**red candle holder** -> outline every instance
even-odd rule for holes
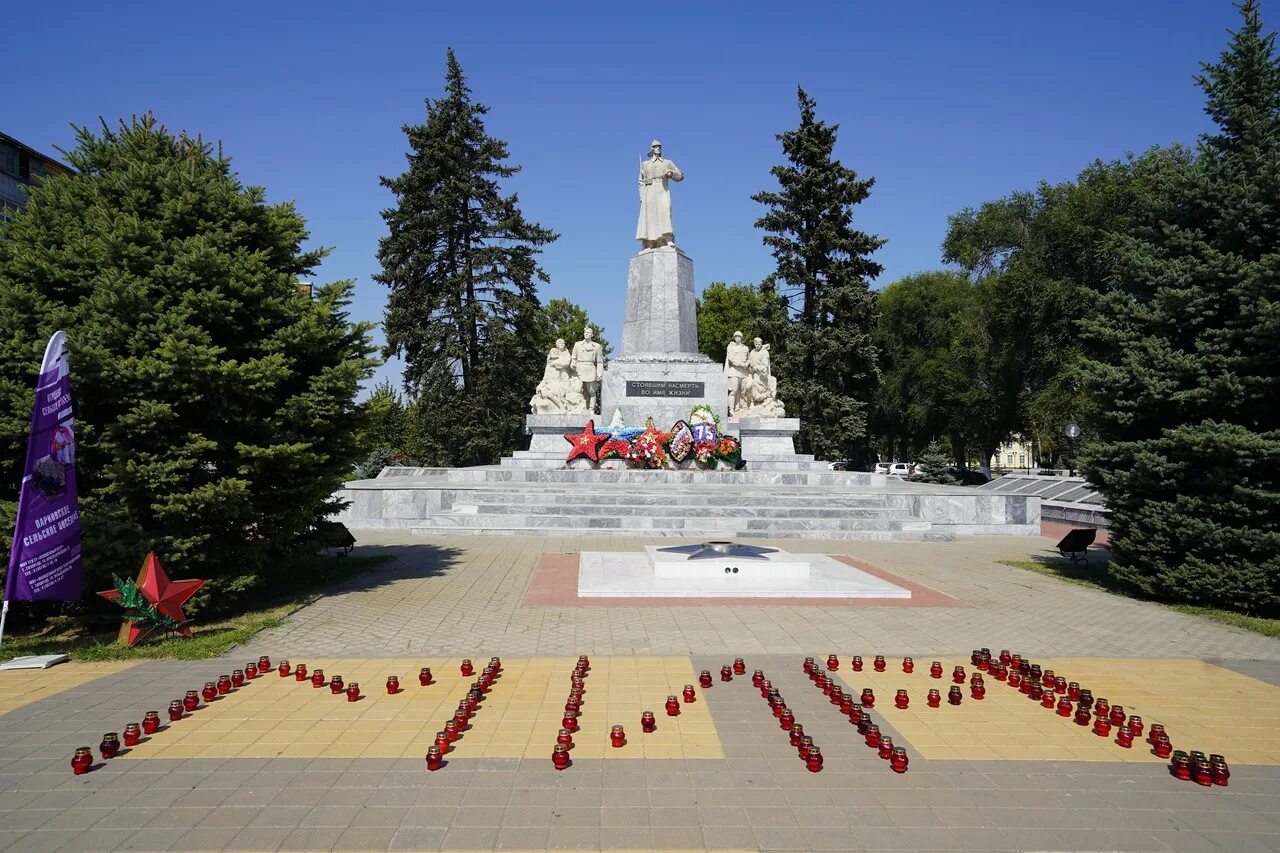
[[[1092,717],[1087,706],[1082,705],[1077,708],[1074,716],[1074,720],[1077,725],[1084,726],[1088,726]]]
[[[1189,757],[1186,752],[1180,750],[1171,753],[1170,770],[1172,775],[1181,780],[1186,781],[1191,779],[1192,771]]]
[[[857,724],[857,729],[860,735],[864,735],[869,731],[874,722],[868,712],[864,712]]]
[[[284,660],[278,665],[277,670],[280,678],[286,677],[290,675],[291,667],[288,660]]]
[[[1121,725],[1117,731],[1116,739],[1116,743],[1120,746],[1127,749],[1132,747],[1134,734],[1128,725]]]
[[[188,712],[193,712],[198,709],[200,702],[200,697],[196,690],[186,692],[182,702],[184,709]]]
[[[1044,689],[1039,682],[1031,682],[1027,694],[1031,700],[1039,702],[1045,694]]]
[[[842,714],[849,715],[852,713],[855,704],[851,694],[842,693],[839,706]]]
[[[562,719],[562,727],[567,729],[572,733],[578,732],[578,712],[574,711],[566,711]]]
[[[1073,681],[1068,683],[1067,691],[1066,691],[1069,698],[1073,703],[1079,701],[1081,693],[1080,685],[1076,682]]]
[[[242,687],[245,681],[245,676],[243,671],[239,669],[234,669],[230,678],[232,686],[238,689]]]
[[[426,758],[426,763],[428,771],[435,771],[439,769],[443,766],[443,751],[437,746],[433,745],[427,749]]]
[[[1056,680],[1054,671],[1050,669],[1043,671],[1041,679],[1041,683],[1044,688],[1053,688]]]
[[[571,764],[569,752],[563,744],[556,744],[553,750],[552,758],[554,769],[561,770],[565,769]]]
[[[206,703],[212,702],[218,695],[218,691],[214,682],[206,682],[202,689],[201,694]]]
[[[610,732],[610,739],[612,748],[620,748],[625,745],[626,741],[624,729],[622,725],[612,725]]]
[[[775,718],[780,718],[783,712],[787,710],[787,707],[780,697],[778,697],[777,701],[770,702],[771,711]]]
[[[760,683],[760,690],[762,698],[767,697],[772,688],[771,680],[765,679]]]
[[[839,666],[838,658],[834,653],[827,656],[826,667],[828,671],[837,671]]]
[[[890,757],[890,765],[892,770],[897,773],[904,773],[908,768],[909,760],[905,748],[901,747],[895,747]]]
[[[161,723],[158,712],[154,711],[149,711],[144,714],[142,725],[143,732],[148,735],[154,735],[159,728]]]
[[[696,701],[696,693],[693,685],[685,684],[682,693],[683,702],[687,703],[692,703]]]
[[[1230,772],[1223,756],[1219,754],[1211,754],[1209,758],[1213,784],[1224,787],[1229,785]]]
[[[1065,694],[1067,691],[1067,684],[1066,679],[1060,676],[1055,676],[1053,686],[1054,692],[1061,694]]]
[[[346,690],[347,702],[356,702],[360,697],[359,683],[353,682],[347,686]]]
[[[1141,737],[1143,732],[1144,725],[1141,717],[1136,715],[1131,715],[1128,719],[1128,725],[1136,737]]]
[[[852,724],[857,725],[862,719],[865,712],[863,706],[859,703],[852,703],[847,714]]]
[[[104,735],[102,740],[99,745],[100,752],[104,760],[108,760],[113,758],[118,754],[120,747],[120,742],[118,733],[114,732],[109,732]]]
[[[1058,699],[1052,690],[1048,690],[1043,692],[1041,699],[1041,706],[1049,710],[1053,710]]]
[[[474,669],[471,659],[463,659],[460,665],[460,672],[462,676],[469,677],[473,675]]]
[[[904,689],[900,689],[896,691],[895,700],[895,706],[899,709],[906,710],[909,706],[909,698],[908,691]]]
[[[966,680],[966,674],[963,666],[956,666],[953,671],[952,678],[954,684],[963,684]]]
[[[653,733],[656,729],[656,720],[655,716],[652,712],[646,711],[642,713],[641,721],[642,731],[645,733]]]
[[[865,708],[874,708],[875,702],[875,696],[872,688],[863,688],[860,698],[860,704]]]
[[[386,691],[388,695],[396,695],[400,690],[399,680],[397,675],[389,675],[386,681]]]
[[[1194,761],[1193,776],[1193,780],[1198,784],[1206,787],[1212,785],[1212,768],[1207,760]]]
[[[1080,695],[1079,702],[1091,707],[1095,702],[1090,690],[1083,688],[1080,691]]]
[[[1002,665],[1008,666],[1011,661],[1011,656],[1009,650],[1005,649],[1000,652],[998,659]]]
[[[954,685],[949,689],[948,700],[948,704],[955,706],[962,704],[962,692],[960,686]]]
[[[839,706],[845,701],[847,696],[850,700],[852,697],[847,694],[840,688],[836,688],[831,692],[830,701],[832,705]]]
[[[1011,669],[1008,673],[1007,679],[1007,683],[1010,687],[1019,688],[1021,684],[1021,674],[1015,670]]]
[[[731,667],[728,665],[722,665],[720,672],[720,678],[722,682],[728,682],[732,681],[733,675]]]
[[[271,661],[268,655],[261,655],[257,663],[257,667],[260,674],[265,675],[271,668]]]
[[[914,670],[914,660],[910,657],[904,657],[902,664],[902,670],[904,673],[911,674]]]
[[[735,658],[733,664],[733,673],[736,675],[744,675],[746,670],[744,658]]]
[[[572,711],[576,712],[580,710],[581,702],[572,696],[567,700],[564,707],[566,711]]]
[[[1094,734],[1100,737],[1106,737],[1110,735],[1112,726],[1108,717],[1104,716],[1098,716],[1094,723],[1093,730]]]
[[[1043,679],[1043,675],[1041,668],[1038,664],[1033,664],[1028,667],[1028,672],[1024,673],[1024,678],[1028,678],[1035,683],[1041,683]]]
[[[854,672],[861,672],[863,669],[863,661],[861,656],[853,656],[851,663],[851,667]]]
[[[329,682],[330,689],[332,694],[336,695],[344,691],[345,685],[341,675],[333,675]]]
[[[450,739],[446,731],[438,731],[434,740],[434,746],[439,749],[442,753],[446,753],[449,751]]]
[[[556,738],[556,743],[566,746],[566,748],[570,749],[574,746],[572,738],[572,733],[568,728],[560,728]]]
[[[891,738],[883,735],[878,746],[878,754],[881,759],[888,760],[890,757],[894,748],[893,743]]]
[[[313,686],[313,688],[319,688],[325,685],[327,680],[322,669],[317,669],[313,671],[310,679]]]
[[[712,687],[713,682],[711,674],[709,670],[702,670],[699,675],[699,685],[705,689]]]
[[[466,730],[470,716],[469,712],[464,707],[460,707],[455,711],[454,720],[459,735]]]
[[[74,775],[82,775],[88,772],[93,762],[92,751],[90,747],[80,747],[75,749],[71,764]]]
[[[981,659],[981,654],[982,654],[980,649],[973,649],[971,652],[971,665],[976,667]]]
[[[1011,655],[1008,665],[1011,669],[1020,669],[1022,662],[1021,654],[1015,653]]]
[[[1063,695],[1058,701],[1056,708],[1057,715],[1063,717],[1068,717],[1072,716],[1072,704],[1069,698]]]
[[[141,730],[137,723],[128,723],[123,730],[123,742],[126,747],[130,747],[137,746],[141,738]]]
[[[304,663],[298,665],[294,670],[294,677],[297,682],[302,682],[308,679],[308,670],[306,664]]]
[[[502,664],[500,658],[496,656],[490,658],[489,664],[496,673],[501,672],[502,668]],[[589,660],[584,656],[579,656],[579,664],[586,664],[589,669]]]
[[[798,747],[805,736],[802,724],[795,723],[789,731],[789,741],[791,746]]]
[[[763,671],[758,669],[753,672],[751,683],[754,687],[759,688],[765,681]]]
[[[168,707],[168,717],[171,722],[179,721],[184,717],[185,711],[183,704],[181,700],[173,700]]]
[[[823,766],[823,757],[818,746],[811,746],[805,759],[806,768],[811,772],[816,773],[821,771]]]
[[[230,676],[224,674],[218,678],[216,686],[219,695],[228,695],[232,689],[232,682]]]
[[[936,689],[929,689],[927,697],[927,706],[931,708],[940,708],[941,699],[940,692]]]
[[[1167,758],[1172,754],[1173,750],[1170,740],[1167,736],[1163,736],[1153,744],[1153,751],[1159,758]]]
[[[1111,707],[1105,698],[1099,697],[1094,704],[1094,713],[1105,716],[1109,715]]]
[[[933,661],[930,666],[930,676],[936,679],[940,679],[943,674],[943,667],[939,661]]]
[[[874,657],[873,668],[875,672],[882,673],[886,670],[887,663],[883,655],[878,655]]]
[[[789,731],[793,727],[795,720],[793,713],[788,709],[784,709],[778,718],[781,729]]]
[[[448,741],[450,743],[455,742],[459,736],[459,731],[457,722],[451,718],[445,722],[444,730]]]
[[[970,691],[972,699],[982,701],[985,697],[985,686],[981,681],[970,684]]]
[[[881,740],[880,728],[874,724],[869,724],[864,737],[866,745],[873,748],[878,748]]]
[[[432,682],[432,674],[430,668],[425,666],[420,668],[419,676],[418,677],[420,686],[424,687],[429,686]]]
[[[1161,737],[1167,737],[1165,726],[1162,724],[1152,724],[1147,739],[1148,742],[1153,744]]]
[[[1002,664],[997,663],[991,666],[989,670],[997,681],[1006,681],[1008,676],[1008,669]]]
[[[258,675],[258,668],[256,662],[249,662],[244,669],[245,676],[247,680],[254,680]]]
[[[991,660],[988,654],[980,657],[975,665],[979,671],[986,672],[990,671],[991,667]]]
[[[1127,716],[1123,707],[1124,706],[1117,705],[1111,707],[1109,714],[1109,718],[1112,724],[1117,726],[1125,723]]]

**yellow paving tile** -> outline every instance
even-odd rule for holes
[[[203,755],[225,757],[360,757],[393,758],[423,755],[476,678],[460,676],[458,659],[422,659],[321,659],[304,661],[312,673],[318,668],[361,686],[363,698],[354,704],[324,688],[269,674],[214,702],[123,755],[122,759],[179,758]],[[724,753],[704,699],[681,705],[681,715],[667,718],[663,706],[667,695],[680,693],[684,685],[697,681],[690,660],[684,657],[593,659],[574,750],[576,757],[723,758]],[[576,658],[504,659],[503,671],[464,736],[454,744],[449,757],[550,757],[559,728]],[[622,749],[610,747],[609,727],[617,722],[625,725],[629,741]],[[640,714],[651,709],[658,717],[658,730],[652,735],[641,734]],[[430,665],[436,682],[424,689],[416,682],[419,667]],[[384,684],[389,673],[399,675],[402,693],[388,697]]]
[[[115,661],[94,663],[67,662],[42,670],[10,670],[0,671],[0,715],[7,713],[74,687],[79,686],[101,677],[115,674],[134,667],[137,662]]]
[[[1144,742],[1135,741],[1133,749],[1119,748],[1113,737],[1103,738],[1039,705],[1006,684],[987,677],[987,697],[981,701],[971,699],[966,681],[963,705],[954,708],[945,702],[954,666],[963,665],[968,676],[974,670],[967,658],[942,659],[944,678],[935,680],[927,674],[931,660],[917,660],[914,674],[902,673],[900,660],[890,660],[885,673],[874,673],[869,656],[861,673],[851,672],[848,657],[841,656],[839,677],[856,696],[870,686],[877,697],[873,715],[890,723],[923,758],[940,759],[1066,760],[1160,762]],[[1175,748],[1223,754],[1241,764],[1280,764],[1280,688],[1221,667],[1195,660],[1067,658],[1036,658],[1035,663],[1083,686],[1145,720],[1144,738],[1153,722],[1165,725]],[[929,709],[925,700],[929,688],[937,688],[944,697],[941,709]],[[897,689],[908,689],[911,701],[908,710],[897,710],[893,701]]]

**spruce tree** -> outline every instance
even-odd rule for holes
[[[839,126],[815,119],[816,102],[798,87],[799,127],[776,136],[788,161],[771,169],[780,190],[760,192],[751,198],[769,208],[754,224],[768,233],[763,239],[775,258],[776,268],[762,286],[768,306],[760,324],[761,336],[772,343],[773,365],[788,416],[802,418],[799,448],[823,458],[840,459],[865,457],[867,409],[878,381],[878,359],[873,336],[878,317],[878,302],[868,284],[883,268],[868,257],[886,241],[852,227],[853,207],[867,198],[875,179],[862,180],[833,156]]]
[[[242,186],[225,156],[197,137],[171,134],[149,114],[94,133],[82,128],[67,158],[78,175],[49,178],[33,189],[27,210],[0,228],[0,467],[3,495],[16,495],[25,451],[35,376],[47,338],[56,328],[67,330],[75,414],[87,591],[108,588],[112,573],[132,577],[148,550],[155,550],[171,574],[211,579],[199,598],[226,606],[229,593],[251,589],[312,523],[337,509],[332,498],[361,452],[357,439],[361,415],[354,397],[374,366],[367,324],[347,322],[345,309],[353,282],[336,282],[308,295],[298,287],[326,253],[301,249],[308,236],[304,220],[290,203],[267,205],[263,188]]]
[[[1198,81],[1207,95],[1206,108],[1218,131],[1200,138],[1194,159],[1151,182],[1136,224],[1111,240],[1115,265],[1098,313],[1084,324],[1089,348],[1088,376],[1100,405],[1099,440],[1087,449],[1086,475],[1100,487],[1111,513],[1112,572],[1154,595],[1274,615],[1280,607],[1280,312],[1280,70],[1273,35],[1263,35],[1256,1],[1240,4],[1243,22],[1216,64],[1204,64]]]
[[[382,212],[390,233],[379,242],[380,274],[374,278],[391,289],[385,313],[386,354],[404,357],[404,384],[422,421],[424,464],[463,465],[491,463],[517,445],[528,398],[541,372],[543,344],[535,282],[548,280],[536,261],[541,248],[559,235],[524,218],[515,194],[503,195],[499,182],[516,174],[520,167],[508,163],[508,144],[487,134],[483,120],[489,108],[473,101],[456,56],[447,50],[444,96],[426,102],[426,122],[403,127],[410,146],[407,171],[381,181],[396,197],[396,206]]]

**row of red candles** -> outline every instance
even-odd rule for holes
[[[1073,717],[1077,725],[1088,726],[1092,720],[1094,734],[1106,738],[1116,728],[1115,743],[1123,748],[1132,748],[1134,737],[1141,737],[1144,726],[1141,716],[1126,714],[1123,706],[1112,706],[1102,697],[1094,699],[1090,690],[1042,668],[1017,654],[1004,649],[995,659],[988,648],[972,650],[970,663],[978,669],[970,678],[971,695],[976,701],[985,698],[985,685],[981,672],[987,672],[1062,717]],[[1202,785],[1227,786],[1231,774],[1223,756],[1215,754],[1206,757],[1203,752],[1174,751],[1164,725],[1153,724],[1146,739],[1157,757],[1171,758],[1170,771],[1176,778],[1195,781]],[[960,687],[966,680],[964,666],[955,666],[952,675],[953,684],[948,697],[950,705],[960,705],[962,700]],[[806,658],[805,669],[820,687],[825,686],[813,658]],[[901,710],[910,706],[907,690],[897,690],[895,705]],[[932,678],[941,679],[944,669],[939,661],[932,661],[929,673]],[[929,690],[928,704],[932,709],[941,706],[938,690]],[[877,655],[872,663],[875,672],[884,672],[887,666],[884,656]],[[862,692],[862,706],[873,707],[874,693],[868,688]],[[827,671],[839,670],[839,658],[832,653],[826,660]],[[909,675],[914,672],[914,659],[904,656],[901,670]],[[863,670],[863,658],[854,655],[850,666],[856,673]],[[830,679],[826,678],[826,693],[833,695]],[[836,687],[833,704],[842,701]]]
[[[908,769],[909,758],[904,747],[894,745],[890,737],[882,735],[878,726],[872,719],[868,709],[873,708],[875,703],[874,693],[869,687],[863,690],[859,702],[855,703],[851,695],[835,685],[833,679],[823,674],[813,658],[805,658],[803,669],[813,682],[850,721],[864,737],[864,741],[868,747],[876,749],[880,758],[888,760],[893,772],[904,773]],[[898,690],[895,705],[902,709],[908,708],[907,690]],[[930,690],[930,707],[938,707],[938,691]],[[835,655],[830,655],[827,663],[829,671],[834,671],[838,666]],[[959,687],[952,687],[952,704],[959,704]],[[801,756],[805,757],[804,742],[809,738],[800,737]],[[797,743],[794,724],[791,728],[793,746]],[[781,719],[785,730],[787,721],[785,713]],[[909,658],[904,660],[904,667],[910,662]]]

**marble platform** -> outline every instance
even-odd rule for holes
[[[910,599],[911,591],[822,554],[797,555],[781,549],[764,560],[729,560],[726,565],[700,566],[695,564],[714,561],[685,561],[681,555],[660,554],[655,547],[649,547],[643,552],[581,552],[577,595],[586,598],[814,598]],[[683,563],[689,571],[682,577],[677,570],[677,563]],[[724,572],[725,567],[738,567],[738,573]],[[769,571],[776,560],[780,571]]]

